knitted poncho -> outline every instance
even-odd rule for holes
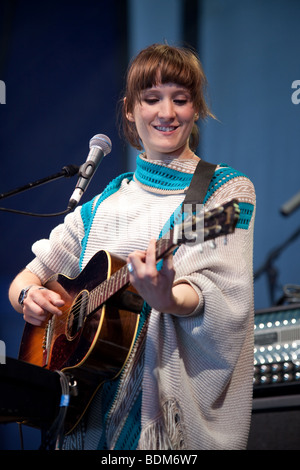
[[[234,234],[227,236],[227,244],[221,239],[217,239],[215,249],[207,241],[200,247],[183,245],[174,254],[175,282],[189,282],[199,295],[199,304],[191,315],[183,317],[158,312],[145,305],[142,313],[138,334],[133,351],[120,377],[102,386],[94,399],[89,411],[77,428],[65,441],[65,448],[106,449],[242,449],[246,447],[252,408],[253,348],[253,298],[252,253],[255,195],[253,186],[248,177],[222,164],[216,171],[205,200],[205,207],[209,209],[234,197],[238,199],[241,207],[241,218]],[[53,230],[48,240],[40,240],[32,247],[36,257],[28,266],[43,282],[55,272],[62,272],[72,277],[76,276],[96,251],[103,249],[124,256],[135,249],[145,249],[151,237],[158,238],[174,212],[182,202],[195,167],[194,161],[180,163],[150,162],[138,156],[136,173],[123,175],[112,182],[101,195],[67,216],[64,223]]]

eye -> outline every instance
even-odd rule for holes
[[[186,105],[185,104],[189,101],[186,99],[175,99],[174,102],[176,104],[180,106]]]
[[[147,104],[152,105],[158,102],[159,101],[158,98],[144,98],[144,100]]]

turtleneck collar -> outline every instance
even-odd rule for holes
[[[164,194],[173,194],[184,193],[189,186],[196,166],[198,162],[197,160],[189,160],[173,161],[172,159],[165,161],[148,160],[142,155],[138,155],[136,162],[136,170],[134,174],[134,180],[148,191],[161,193]]]

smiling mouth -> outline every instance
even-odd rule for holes
[[[158,131],[165,132],[171,132],[176,130],[178,126],[154,126]]]

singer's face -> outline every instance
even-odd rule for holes
[[[195,111],[189,91],[185,88],[176,84],[161,84],[142,91],[141,96],[141,102],[137,101],[134,108],[133,113],[128,113],[127,118],[136,125],[137,131],[142,141],[147,157],[151,159],[163,159],[168,156],[187,158],[193,153],[190,149],[188,143],[195,119]]]

